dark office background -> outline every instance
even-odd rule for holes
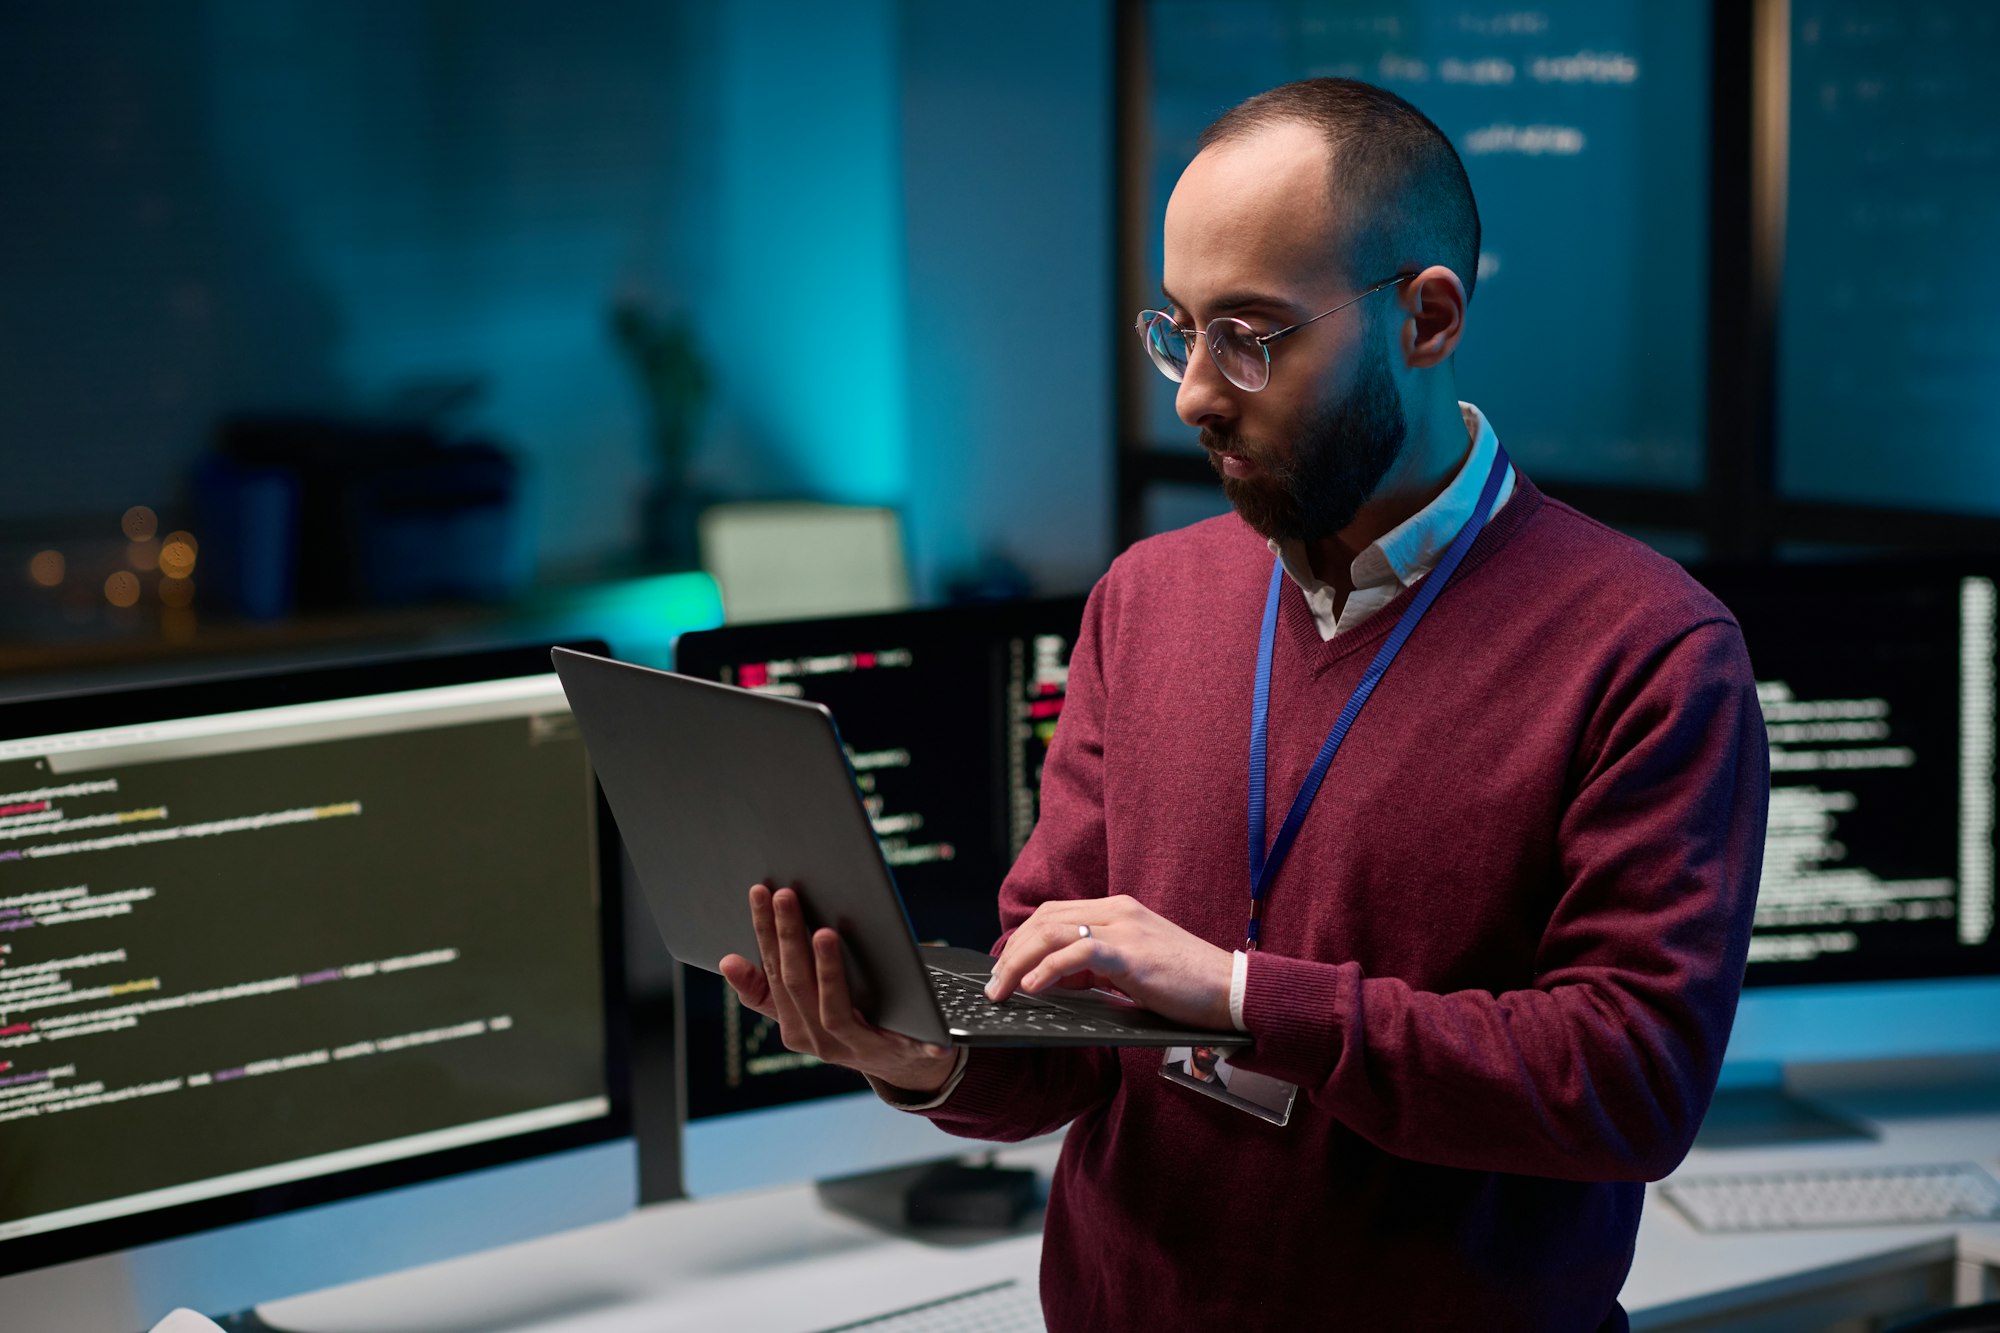
[[[145,504],[166,531],[193,529],[201,461],[229,423],[278,416],[383,432],[416,422],[453,443],[487,443],[513,463],[519,520],[485,535],[492,592],[572,584],[645,570],[642,503],[656,471],[645,399],[609,325],[621,304],[688,332],[709,383],[684,483],[703,498],[811,498],[900,508],[918,593],[929,598],[985,558],[1001,558],[1043,588],[1085,585],[1110,556],[1109,346],[1080,336],[1059,357],[1033,355],[1050,323],[1088,331],[1110,323],[1111,8],[1050,2],[998,8],[870,0],[833,4],[511,0],[27,0],[0,11],[0,455],[0,640],[8,645],[133,628],[53,615],[28,575],[33,555],[61,548],[73,583],[96,589],[91,542],[124,545],[119,516]]]
[[[675,488],[693,501],[795,497],[900,509],[918,598],[932,601],[995,561],[1043,592],[1086,586],[1121,542],[1217,504],[1124,324],[1157,269],[1157,213],[1196,128],[1235,97],[1283,78],[1333,71],[1381,80],[1428,106],[1465,152],[1488,222],[1463,380],[1539,480],[1681,557],[1993,543],[2000,524],[1998,337],[1975,312],[2000,282],[2000,139],[1992,127],[2000,16],[1977,0],[1552,1],[1531,7],[1335,0],[1104,0],[974,7],[921,0],[700,4],[647,0],[17,0],[0,17],[0,455],[0,652],[110,639],[144,656],[163,622],[180,639],[241,615],[467,595],[492,602],[669,568],[646,510],[660,473],[657,414],[611,324],[619,309],[673,335],[700,377]],[[395,512],[496,500],[485,524],[460,524],[428,585],[408,567],[314,583],[260,606],[228,559],[254,547],[259,471],[290,449],[322,459],[422,446],[450,466],[371,504]],[[120,517],[139,505],[158,516],[136,607],[106,606],[106,580],[130,559]],[[154,607],[161,537],[206,536],[207,573]],[[306,535],[360,543],[333,518]]]

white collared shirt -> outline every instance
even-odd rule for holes
[[[1349,569],[1353,590],[1336,618],[1334,588],[1314,575],[1302,541],[1270,542],[1269,547],[1304,595],[1324,641],[1353,630],[1431,570],[1472,515],[1498,447],[1497,437],[1481,411],[1468,402],[1458,404],[1472,442],[1471,453],[1444,491],[1425,507],[1356,555]],[[1514,489],[1515,473],[1510,465],[1502,481],[1494,512],[1504,506]]]

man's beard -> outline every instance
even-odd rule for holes
[[[1290,449],[1283,455],[1269,445],[1202,429],[1201,440],[1218,475],[1223,473],[1221,454],[1237,454],[1254,463],[1258,473],[1246,478],[1222,477],[1223,491],[1242,520],[1270,541],[1310,541],[1336,534],[1349,526],[1399,457],[1407,435],[1407,420],[1381,342],[1371,338],[1351,389],[1340,400],[1307,409],[1288,429]]]

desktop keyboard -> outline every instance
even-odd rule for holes
[[[1981,1167],[1971,1164],[1776,1171],[1667,1181],[1659,1190],[1700,1231],[1734,1232],[1990,1220],[2000,1219],[2000,1185]]]
[[[829,1329],[823,1333],[847,1333],[851,1330],[866,1330],[870,1333],[1046,1333],[1037,1290],[1010,1280]]]

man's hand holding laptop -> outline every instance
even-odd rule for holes
[[[859,1072],[905,1092],[930,1094],[942,1089],[956,1068],[957,1054],[949,1048],[928,1044],[870,1025],[853,1002],[842,956],[839,933],[829,927],[809,932],[796,890],[758,885],[749,890],[750,911],[763,966],[732,953],[720,960],[719,969],[745,1006],[778,1023],[785,1047]]]

